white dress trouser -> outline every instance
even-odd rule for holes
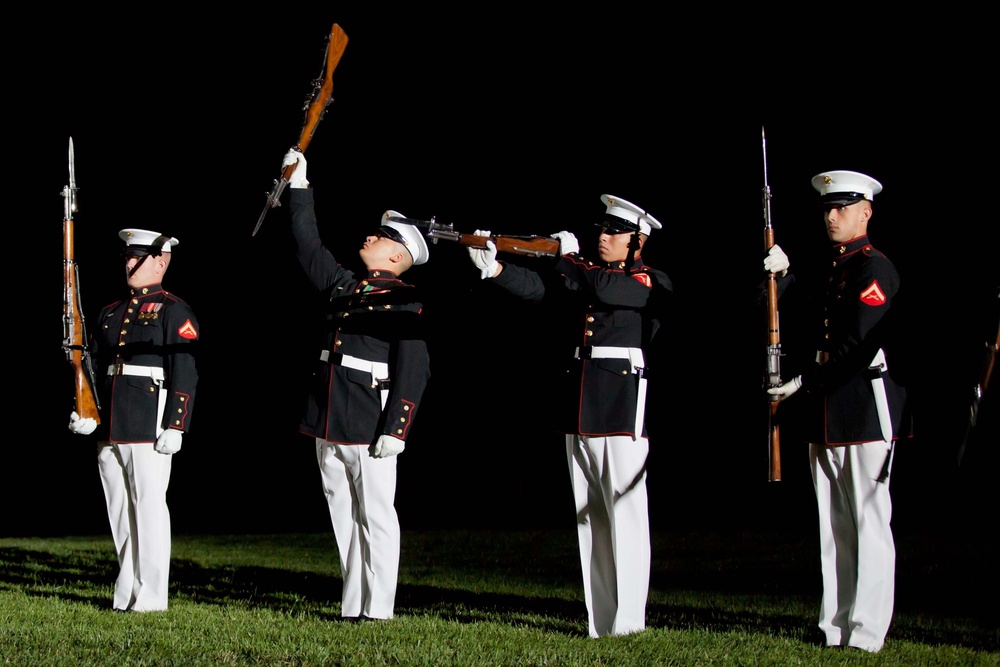
[[[593,437],[566,435],[566,441],[571,483],[576,505],[579,545],[590,636],[595,638],[607,635],[624,635],[645,629],[645,614],[650,578],[651,550],[646,482],[646,469],[649,446],[647,438],[633,440],[631,436]]]
[[[128,444],[112,444],[105,441],[99,444],[98,462],[119,569],[114,588],[113,605],[114,610],[145,611],[162,611],[167,609],[171,542],[171,525],[166,496],[171,470],[172,456],[156,452],[152,443]]]
[[[343,584],[341,616],[346,617],[365,617],[375,619],[389,619],[393,617],[400,551],[400,528],[394,502],[397,473],[397,457],[371,458],[367,447],[354,445],[338,445],[316,438],[317,459],[339,554]]]
[[[874,652],[881,650],[891,621],[894,599],[895,548],[890,523],[892,510],[888,477],[882,482],[877,481],[890,453],[890,443],[878,441],[865,444],[837,447],[810,444],[810,462],[818,509],[823,589],[819,619],[828,646],[851,646]]]

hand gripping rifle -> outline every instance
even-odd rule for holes
[[[779,325],[777,277],[776,273],[768,273],[766,288],[767,320],[767,359],[765,379],[765,389],[781,386],[780,362],[781,352]],[[769,397],[769,408],[768,432],[769,440],[768,448],[769,464],[768,481],[781,481],[781,473],[779,425],[777,415],[779,401],[778,397]],[[764,248],[766,254],[774,244],[774,235],[772,226],[770,209],[771,193],[767,177],[766,144],[764,129],[762,126],[762,142],[764,173],[763,202],[764,228]]]
[[[63,237],[64,272],[64,309],[63,316],[64,338],[62,346],[74,371],[75,379],[75,410],[81,418],[92,418],[100,424],[99,410],[100,406],[95,390],[96,382],[89,350],[80,293],[79,268],[74,258],[74,222],[73,215],[77,209],[73,139],[69,138],[69,184],[62,189],[64,200]]]
[[[304,152],[327,108],[332,102],[333,83],[332,76],[346,48],[348,37],[338,24],[334,23],[328,38],[324,58],[324,65],[319,77],[313,80],[313,89],[306,98],[305,107],[305,120],[295,149]],[[280,206],[280,197],[296,167],[294,163],[284,167],[280,178],[274,181],[273,188],[267,196],[267,202],[252,232],[252,236],[256,235],[269,209]]]
[[[498,252],[537,257],[555,257],[559,255],[560,240],[554,238],[532,235],[527,236],[493,235],[488,237],[454,231],[453,224],[437,223],[434,216],[428,221],[396,216],[388,216],[389,220],[412,225],[422,230],[425,236],[434,243],[441,239],[458,242],[462,245],[480,248],[486,248],[487,241],[494,241]]]

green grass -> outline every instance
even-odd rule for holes
[[[993,546],[973,546],[945,536],[897,537],[898,560],[896,613],[885,649],[878,655],[822,648],[814,625],[819,596],[818,550],[811,536],[737,531],[712,533],[677,532],[654,535],[652,584],[645,632],[625,637],[588,638],[574,531],[404,530],[395,620],[355,624],[339,619],[340,578],[335,543],[329,533],[174,537],[170,610],[156,614],[123,614],[110,611],[111,585],[117,570],[110,537],[0,538],[0,665],[520,665],[999,665]]]

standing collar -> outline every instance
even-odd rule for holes
[[[137,288],[130,288],[130,295],[134,297],[139,296],[145,296],[149,294],[157,293],[163,291],[161,284],[155,284]]]
[[[832,254],[835,258],[844,257],[853,254],[862,249],[870,245],[867,235],[865,235],[841,244],[836,244],[832,246]]]

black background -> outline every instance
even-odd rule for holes
[[[672,275],[679,309],[664,338],[664,361],[650,395],[650,512],[654,528],[812,526],[814,508],[804,443],[792,422],[782,436],[783,481],[767,482],[766,409],[759,391],[765,365],[765,322],[745,306],[746,292],[758,277],[763,244],[761,128],[765,126],[774,233],[798,274],[823,271],[826,241],[810,177],[828,169],[862,170],[883,182],[869,231],[874,244],[892,259],[921,307],[909,340],[923,362],[910,394],[918,411],[918,436],[898,449],[892,483],[898,528],[946,528],[996,514],[987,490],[995,462],[995,430],[974,440],[962,467],[955,462],[986,341],[996,334],[995,116],[982,17],[911,18],[909,31],[823,16],[785,17],[780,32],[767,14],[666,18],[660,11],[594,10],[544,18],[515,7],[285,10],[215,18],[194,4],[140,12],[28,12],[27,19],[7,25],[24,46],[8,54],[7,186],[8,404],[1,532],[12,534],[100,533],[108,529],[91,440],[67,433],[73,388],[61,347],[61,224],[68,138],[74,138],[79,205],[75,226],[84,307],[91,318],[126,289],[117,230],[140,226],[180,239],[165,286],[191,303],[200,320],[204,347],[196,419],[176,459],[169,493],[175,532],[258,532],[329,529],[311,441],[295,431],[302,377],[315,353],[316,303],[293,255],[286,206],[270,210],[257,237],[250,236],[287,149],[299,140],[305,101],[322,66],[331,23],[338,22],[350,39],[334,77],[334,99],[306,151],[323,236],[341,261],[360,269],[356,249],[386,209],[454,225],[459,231],[546,235],[569,228],[589,253],[605,192],[638,203],[664,223],[647,245],[647,261]],[[428,291],[433,377],[399,467],[397,505],[404,527],[520,527],[571,525],[573,512],[561,438],[535,428],[548,402],[545,372],[552,359],[546,311],[506,298],[479,279],[462,246],[444,241],[432,246],[430,262],[405,276]],[[781,313],[788,368],[805,352],[794,313]]]

